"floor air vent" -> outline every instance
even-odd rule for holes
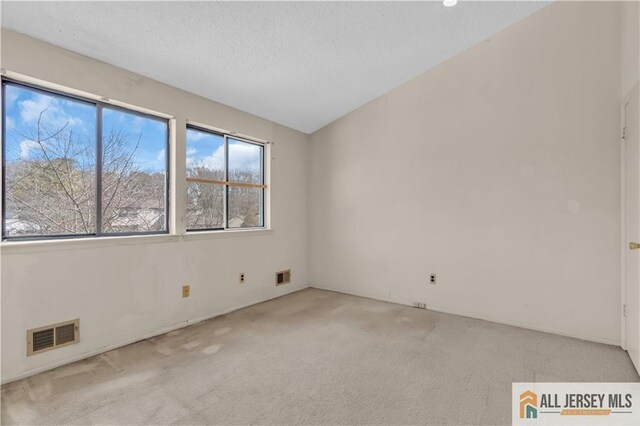
[[[290,280],[291,274],[290,270],[284,270],[286,271],[281,271],[276,273],[276,286],[277,286],[285,284],[290,283]]]
[[[29,356],[49,350],[76,343],[79,341],[79,319],[68,321],[65,322],[33,329],[27,330],[27,355]]]

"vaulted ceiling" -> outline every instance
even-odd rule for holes
[[[494,2],[460,1],[456,7],[446,8],[439,2],[153,2],[1,2],[2,26],[140,74],[307,133],[314,131],[542,8],[547,2],[512,1]]]

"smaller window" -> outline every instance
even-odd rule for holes
[[[193,127],[188,127],[186,137],[187,158],[187,231],[210,230],[220,230],[234,228],[255,228],[264,227],[264,192],[266,188],[264,181],[264,145],[225,134],[217,133]]]

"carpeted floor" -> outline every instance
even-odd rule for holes
[[[112,351],[2,387],[2,424],[309,424],[511,424],[511,382],[516,381],[639,381],[627,354],[619,348],[487,322],[314,289],[309,289]]]

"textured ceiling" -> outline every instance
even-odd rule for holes
[[[453,8],[444,8],[441,2],[242,2],[3,2],[1,6],[2,26],[126,69],[307,133],[314,131],[543,7],[546,2],[483,2],[461,1]]]

